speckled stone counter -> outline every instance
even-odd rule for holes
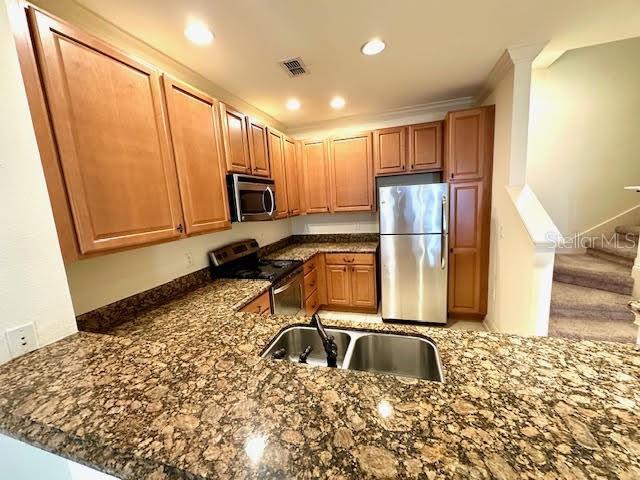
[[[431,328],[330,321],[332,326],[419,333],[431,337],[439,347],[446,382],[439,383],[350,371],[311,367],[259,358],[260,351],[284,326],[309,320],[282,316],[259,316],[235,311],[269,286],[264,282],[219,280],[140,316],[106,334],[79,333],[0,367],[0,432],[124,479],[279,478],[438,478],[519,479],[640,478],[640,352],[631,345],[569,341],[561,339],[529,338]]]
[[[316,243],[310,243],[294,244],[269,255],[265,258],[277,260],[299,260],[306,261],[318,253],[375,253],[378,247],[378,242],[320,242]]]

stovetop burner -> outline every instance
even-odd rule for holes
[[[215,259],[220,264],[216,266],[212,260],[212,266],[214,275],[218,277],[246,279],[261,279],[275,282],[301,266],[303,262],[296,260],[273,260],[259,259],[257,256],[257,242],[250,240],[246,242],[247,247],[252,246],[255,248],[242,249],[243,241],[227,246],[215,251],[210,252],[210,258]],[[234,253],[238,249],[238,253],[234,255],[224,255],[226,251]]]

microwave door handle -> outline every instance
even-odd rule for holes
[[[271,208],[268,214],[271,218],[272,217],[275,209],[275,196],[273,192],[270,187],[267,187],[266,190],[269,194],[271,199]],[[265,209],[266,211],[266,206]]]

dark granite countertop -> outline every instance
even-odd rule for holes
[[[0,366],[0,432],[124,479],[267,478],[444,478],[513,479],[640,478],[640,353],[633,345],[532,338],[401,325],[356,324],[343,321],[326,322],[331,325],[419,333],[431,337],[439,347],[446,381],[441,383],[325,368],[315,368],[259,358],[260,351],[283,326],[309,321],[305,317],[261,316],[235,311],[268,287],[264,282],[217,280],[183,297],[144,314],[106,334],[79,333]]]
[[[375,253],[378,247],[378,242],[318,242],[316,243],[310,243],[294,244],[284,248],[269,255],[265,258],[277,260],[298,260],[307,261],[317,253]]]

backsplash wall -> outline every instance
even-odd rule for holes
[[[122,299],[147,290],[208,266],[207,251],[243,238],[256,238],[262,247],[292,235],[291,220],[284,219],[271,222],[255,222],[238,224],[234,223],[231,230],[192,237],[176,241],[111,254],[72,263],[65,266],[75,314],[79,315]]]
[[[292,225],[292,231],[294,235],[317,234],[342,233],[378,233],[378,223],[377,212],[352,212],[350,213],[318,214],[298,216],[291,219]]]

